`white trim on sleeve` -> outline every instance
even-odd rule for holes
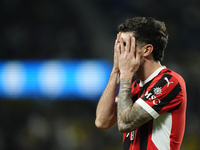
[[[115,98],[115,103],[119,102],[118,101],[118,97]]]
[[[151,107],[142,99],[140,98],[136,101],[137,103],[138,104],[142,107],[155,119],[160,115]]]

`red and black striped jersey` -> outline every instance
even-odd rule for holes
[[[126,150],[179,150],[181,145],[184,133],[185,127],[186,103],[187,99],[185,82],[181,76],[173,71],[165,67],[161,67],[152,74],[149,78],[142,82],[135,77],[133,78],[132,89],[132,100],[137,103],[147,111],[154,119],[153,119],[134,131],[127,133],[123,133],[123,149]]]

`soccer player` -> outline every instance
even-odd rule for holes
[[[119,32],[116,39],[114,49],[114,61],[113,66],[108,83],[99,101],[96,112],[96,118],[95,123],[98,128],[105,129],[109,129],[117,122],[119,131],[123,132],[123,150],[179,150],[183,139],[185,127],[186,103],[187,99],[186,94],[186,88],[184,80],[180,75],[160,64],[164,55],[164,51],[168,42],[168,36],[165,25],[164,23],[153,18],[149,17],[136,17],[131,19],[127,19],[125,23],[119,25]],[[117,95],[118,84],[119,86],[119,92]]]

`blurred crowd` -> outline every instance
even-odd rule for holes
[[[0,104],[1,111],[0,118],[1,122],[0,129],[0,149],[3,150],[81,150],[105,150],[107,149],[112,150],[121,148],[121,140],[122,136],[117,130],[114,126],[113,129],[106,131],[97,130],[94,124],[95,115],[95,110],[96,104],[88,101],[65,101],[67,100],[50,102],[51,101],[37,101],[39,102],[24,100],[19,102],[15,101],[1,101]]]
[[[200,0],[176,0],[172,1],[164,0],[135,0],[133,1],[123,0],[30,0],[0,0],[0,16],[1,20],[0,27],[0,60],[22,60],[45,59],[106,59],[112,62],[113,54],[113,46],[117,32],[117,26],[123,22],[128,18],[136,16],[149,16],[165,22],[169,33],[169,43],[167,47],[163,64],[181,74],[185,79],[187,86],[188,102],[186,132],[181,150],[197,150],[200,146],[200,130],[198,129],[200,125],[200,100],[200,78],[199,80],[200,72],[199,68],[200,64],[200,53],[198,45],[200,38]],[[0,150],[24,150],[28,149],[33,150],[115,150],[121,150],[121,135],[115,126],[111,129],[107,131],[98,130],[94,125],[95,113],[96,106],[98,99],[91,101],[80,101],[60,100],[56,101],[42,100],[35,101],[27,100],[9,100],[2,99],[0,102]]]

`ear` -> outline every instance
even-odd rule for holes
[[[152,54],[153,50],[153,45],[149,44],[146,45],[142,48],[144,48],[143,55],[145,57],[147,57]]]

